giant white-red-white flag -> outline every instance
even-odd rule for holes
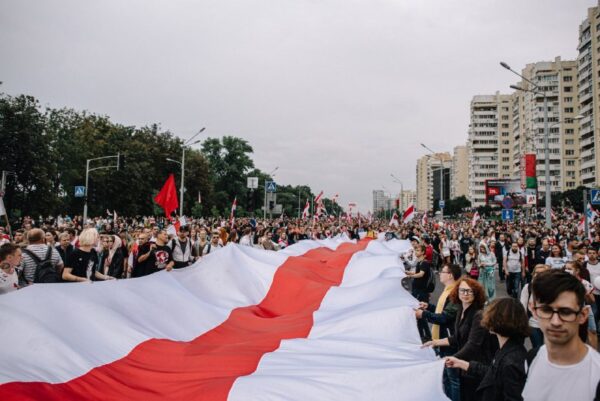
[[[404,224],[405,224],[411,221],[415,216],[415,208],[413,203],[411,203],[404,212],[402,220]]]
[[[57,401],[82,399],[94,401],[115,400],[147,401],[180,400],[217,401],[278,400],[295,401],[318,400],[360,400],[397,401],[399,394],[409,394],[413,400],[445,400],[441,382],[445,361],[436,358],[432,349],[422,348],[413,309],[420,305],[402,286],[401,281],[405,274],[397,256],[411,248],[407,240],[349,242],[339,238],[320,241],[302,241],[276,253],[230,243],[188,268],[159,272],[143,278],[103,282],[63,284],[37,284],[0,297],[2,314],[1,337],[10,340],[10,346],[0,347],[0,400]]]

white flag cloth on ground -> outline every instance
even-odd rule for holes
[[[41,400],[289,400],[445,400],[442,385],[443,361],[437,359],[431,349],[421,349],[413,309],[418,303],[400,285],[405,273],[397,255],[410,247],[408,241],[352,241],[330,239],[323,241],[302,241],[279,252],[270,252],[232,244],[188,268],[169,272],[163,271],[143,278],[83,284],[38,284],[0,297],[3,322],[0,326],[0,336],[11,339],[10,346],[0,348],[0,400]]]

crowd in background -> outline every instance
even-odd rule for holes
[[[555,211],[551,229],[540,219],[521,219],[515,222],[490,219],[475,220],[469,215],[443,220],[414,219],[406,224],[362,218],[326,218],[318,221],[289,218],[263,219],[168,219],[152,217],[97,217],[83,224],[80,217],[24,218],[14,226],[10,238],[7,227],[0,227],[0,295],[37,283],[126,279],[185,267],[231,243],[277,251],[305,239],[325,239],[341,235],[349,239],[372,238],[409,240],[412,246],[401,256],[406,272],[405,285],[420,303],[414,314],[424,346],[432,346],[445,361],[444,388],[450,400],[535,400],[594,399],[599,396],[600,358],[597,353],[600,310],[600,264],[598,257],[600,226],[591,224],[587,235],[576,212],[563,209]]]

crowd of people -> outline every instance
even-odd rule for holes
[[[176,219],[176,225],[164,218],[146,217],[129,218],[99,217],[83,223],[80,217],[24,218],[12,227],[12,237],[7,227],[0,227],[0,295],[37,283],[126,279],[185,267],[231,243],[277,251],[304,239],[323,239],[342,235],[349,239],[374,238],[410,240],[412,247],[401,256],[406,272],[405,285],[420,303],[414,314],[424,347],[433,347],[445,361],[444,388],[451,401],[488,400],[600,400],[600,357],[597,352],[600,311],[600,225],[591,224],[588,236],[581,228],[579,215],[568,209],[557,209],[550,229],[542,219],[520,219],[515,222],[487,219],[476,221],[468,215],[442,221],[420,219],[401,224],[363,218],[330,218],[317,221],[289,218],[268,219],[240,218],[234,222],[227,219]],[[505,289],[507,296],[499,296]]]

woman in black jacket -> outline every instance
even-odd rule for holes
[[[446,358],[446,366],[460,369],[475,377],[482,378],[476,392],[476,399],[488,401],[523,401],[522,394],[526,379],[525,364],[527,352],[523,344],[525,338],[529,335],[528,319],[523,307],[518,301],[512,298],[500,298],[491,303],[485,311],[482,320],[482,325],[497,337],[500,347],[496,353],[491,365],[473,361],[469,362],[453,357]]]
[[[451,346],[459,350],[454,354],[455,358],[471,362],[475,361],[485,364],[490,364],[498,346],[497,340],[481,325],[482,312],[485,302],[485,293],[481,284],[469,277],[461,277],[450,296],[451,301],[459,305],[456,317],[454,335],[447,338],[429,341],[423,346],[444,347]],[[461,393],[461,400],[466,401],[475,400],[475,392],[480,380],[469,372],[462,372],[460,381]]]

